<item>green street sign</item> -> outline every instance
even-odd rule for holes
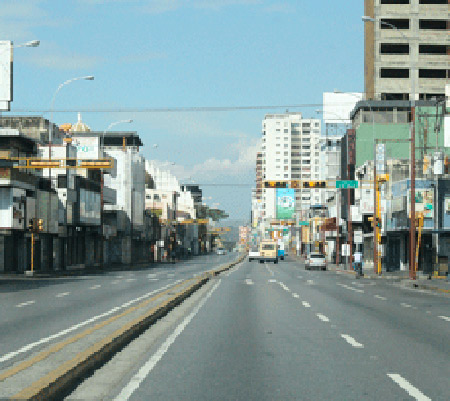
[[[354,180],[337,180],[336,183],[336,188],[339,189],[354,189],[358,188],[358,181]]]
[[[299,221],[299,226],[309,226],[309,222],[307,221]]]

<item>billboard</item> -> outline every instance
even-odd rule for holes
[[[98,159],[100,155],[99,154],[99,137],[93,136],[95,137],[75,137],[74,135],[72,143],[77,149],[77,158],[82,159]]]
[[[0,111],[10,111],[10,103],[13,99],[13,60],[13,49],[11,41],[0,41]]]
[[[292,219],[295,212],[295,190],[291,188],[277,188],[276,191],[276,219]]]

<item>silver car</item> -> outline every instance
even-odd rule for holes
[[[320,253],[311,253],[307,259],[306,260],[305,265],[305,269],[308,270],[316,269],[325,270],[327,269],[327,264],[326,259],[324,255]]]

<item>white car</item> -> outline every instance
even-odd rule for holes
[[[254,260],[259,260],[260,253],[259,250],[255,249],[251,249],[249,252],[249,260],[250,262]]]
[[[226,254],[226,250],[223,248],[217,248],[216,253],[218,255],[224,255]]]
[[[325,256],[323,254],[314,252],[310,254],[305,263],[305,269],[308,270],[316,269],[325,270],[327,269],[327,264]]]

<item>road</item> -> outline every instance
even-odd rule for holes
[[[134,354],[132,367],[120,373],[119,379],[108,384],[108,394],[101,399],[129,400],[357,400],[450,400],[448,377],[450,370],[450,299],[445,296],[403,289],[381,280],[356,279],[350,275],[333,272],[307,271],[297,262],[289,260],[276,265],[245,262],[212,280],[194,302],[184,311],[169,317],[170,327],[151,340],[147,348],[140,345],[139,355]],[[112,379],[121,365],[113,360],[97,372]],[[81,384],[95,397],[95,376]],[[150,332],[134,341],[147,341],[155,332]],[[73,392],[71,400],[82,393]],[[120,355],[127,358],[126,348]]]
[[[210,254],[174,264],[157,264],[144,268],[75,277],[35,278],[0,278],[0,298],[1,308],[0,331],[0,368],[6,368],[25,358],[31,353],[80,331],[88,326],[132,305],[181,281],[199,274],[236,258],[236,254],[218,255]]]

